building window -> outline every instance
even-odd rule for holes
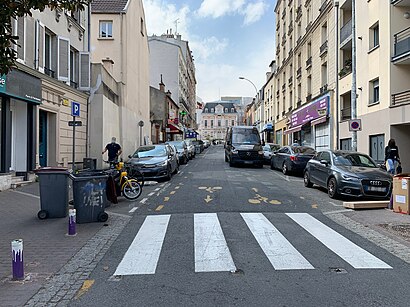
[[[370,28],[370,44],[369,48],[371,49],[375,48],[379,46],[379,26],[378,21],[375,25]]]
[[[379,101],[379,80],[378,78],[370,82],[372,90],[372,91],[370,99],[370,104],[378,103]]]
[[[235,122],[236,121],[232,120],[231,125],[234,126],[235,126]]]
[[[205,108],[205,113],[208,113],[208,108]]]
[[[225,126],[228,127],[228,120],[225,120]]]
[[[226,113],[228,113],[228,108],[225,108],[224,111]]]
[[[214,126],[214,122],[215,121],[211,120],[211,128],[215,127]]]
[[[214,108],[211,108],[211,113],[214,113]]]
[[[234,108],[231,108],[231,112],[234,113]]]
[[[322,86],[323,86],[327,85],[328,81],[328,74],[327,63],[323,63],[325,64],[322,64]]]
[[[79,58],[79,53],[75,49],[71,48],[70,53],[70,86],[74,88],[78,88],[78,78]]]
[[[206,128],[208,123],[207,120],[204,120],[204,125]]]
[[[351,138],[346,138],[348,139],[341,139],[340,142],[340,146],[341,150],[347,151],[351,151],[352,147],[352,142]]]
[[[57,52],[56,43],[56,36],[50,32],[47,31],[45,34],[44,53],[44,73],[48,75],[53,78],[56,78],[56,61],[57,57],[56,56]]]
[[[370,136],[370,155],[375,161],[379,162],[383,162],[384,160],[384,134],[382,134],[378,135]]]
[[[221,127],[221,120],[218,120],[218,127]]]
[[[99,26],[99,37],[102,38],[112,38],[112,21],[100,21]]]

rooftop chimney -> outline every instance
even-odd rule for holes
[[[159,88],[161,92],[165,92],[165,84],[163,83],[162,74],[161,75],[161,80],[159,84]]]

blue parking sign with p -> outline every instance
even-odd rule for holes
[[[79,117],[80,115],[80,104],[77,102],[72,101],[72,106],[71,104],[72,110],[71,109],[72,116]]]

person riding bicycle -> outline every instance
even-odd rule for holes
[[[116,138],[112,136],[111,143],[108,143],[103,150],[102,153],[103,154],[108,151],[108,161],[111,162],[116,162],[118,161],[118,157],[121,155],[122,151],[122,150],[121,146],[117,143],[116,142]]]

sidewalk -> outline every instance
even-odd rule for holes
[[[77,224],[77,236],[73,237],[66,236],[68,228],[68,218],[39,220],[36,215],[40,208],[39,189],[38,182],[16,190],[0,191],[0,292],[0,306],[23,306],[48,280],[51,276],[59,271],[104,225],[100,223]],[[25,281],[17,282],[11,280],[12,273],[11,268],[11,242],[15,239],[23,239],[25,274]],[[107,223],[110,224],[110,218]]]

